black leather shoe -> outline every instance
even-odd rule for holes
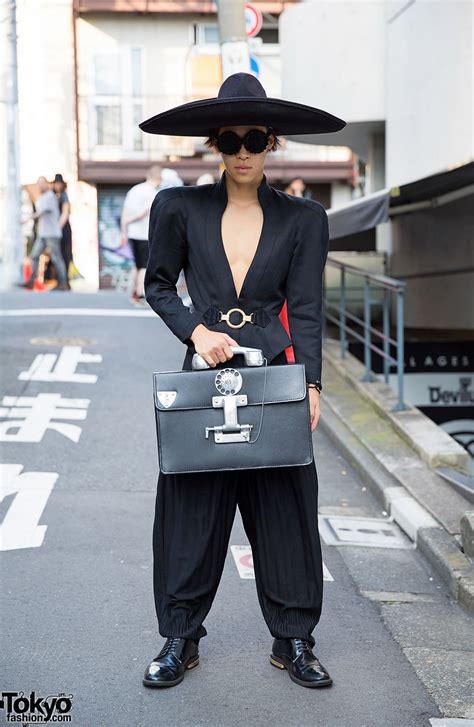
[[[192,639],[178,638],[168,638],[159,654],[147,667],[143,680],[143,685],[151,687],[169,687],[174,686],[183,681],[186,669],[191,669],[199,664],[199,659],[198,642]]]
[[[329,673],[316,657],[313,652],[311,644],[308,640],[296,638],[286,639],[274,639],[272,652],[270,656],[270,661],[272,665],[281,669],[287,669],[291,680],[302,686],[311,687],[329,686],[333,683]]]

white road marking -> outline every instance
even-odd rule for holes
[[[328,569],[325,563],[323,561],[323,580],[328,581],[334,581],[334,579]]]
[[[76,368],[79,363],[100,363],[103,356],[96,354],[82,353],[82,346],[63,346],[59,355],[50,353],[38,354],[35,358],[29,369],[20,373],[18,377],[19,380],[29,380],[53,382],[96,383],[98,377],[94,374],[77,373]]]
[[[0,422],[0,441],[9,442],[28,442],[37,443],[41,441],[47,429],[54,429],[76,443],[78,442],[82,431],[78,425],[52,421],[54,419],[85,420],[90,399],[78,399],[66,398],[56,393],[41,393],[34,397],[28,397],[4,396],[2,402],[4,408],[0,407],[0,418],[6,418],[7,421]],[[9,431],[16,428],[16,432]]]
[[[247,545],[231,545],[231,549],[240,577],[246,579],[253,579],[255,578],[252,554],[251,547]]]
[[[47,526],[38,524],[51,492],[58,477],[58,473],[52,472],[22,472],[24,466],[20,464],[0,464],[0,501],[3,501],[5,497],[14,494],[15,496],[7,511],[0,528],[0,550],[4,551],[38,547],[42,545]]]
[[[452,718],[432,718],[429,720],[431,727],[474,727],[474,719]]]
[[[25,316],[99,316],[122,317],[152,317],[157,318],[157,314],[152,310],[117,309],[99,308],[33,308],[29,309],[6,309],[0,311],[0,316],[8,317]]]
[[[251,546],[249,545],[231,545],[230,548],[240,577],[244,579],[255,579],[254,567]],[[334,579],[330,573],[324,562],[323,565],[323,579],[326,581],[334,581]]]

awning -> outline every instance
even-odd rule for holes
[[[330,238],[334,239],[360,232],[364,230],[371,229],[383,222],[388,221],[389,217],[390,189],[387,188],[362,197],[352,201],[338,208],[327,210]]]
[[[442,172],[408,183],[399,187],[386,188],[354,200],[340,207],[327,210],[329,222],[330,238],[334,239],[371,229],[388,220],[392,215],[409,213],[422,209],[437,207],[467,195],[474,195],[474,162],[470,162]]]
[[[405,206],[409,204],[416,204],[422,202],[433,201],[440,198],[457,191],[465,190],[474,183],[474,162],[467,163],[455,166],[448,170],[431,175],[397,187],[392,187],[391,194],[390,207]]]

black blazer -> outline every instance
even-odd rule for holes
[[[212,184],[167,188],[158,192],[151,207],[149,233],[149,257],[144,280],[146,300],[174,334],[188,347],[183,364],[183,369],[190,369],[194,346],[189,337],[199,322],[212,330],[227,332],[241,345],[260,348],[269,362],[287,347],[293,344],[296,363],[305,363],[307,382],[321,381],[322,313],[322,277],[328,251],[328,219],[324,207],[314,200],[294,197],[270,186],[265,174],[258,188],[258,198],[264,214],[264,222],[258,246],[238,298],[221,237],[221,219],[227,204],[227,191],[224,170],[218,182]],[[216,310],[226,311],[236,306],[248,313],[259,309],[258,319],[263,325],[248,323],[237,329],[229,327],[226,322],[214,322]],[[194,311],[187,308],[177,293],[176,283],[183,268]],[[278,316],[286,298],[291,339]],[[240,322],[241,314],[233,314],[232,322]]]

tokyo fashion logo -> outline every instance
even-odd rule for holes
[[[45,697],[37,696],[35,691],[31,691],[28,697],[23,691],[2,691],[0,698],[0,710],[4,710],[6,721],[10,723],[37,724],[53,722],[58,723],[71,722],[72,694],[67,695],[63,693],[56,695],[49,695]]]

